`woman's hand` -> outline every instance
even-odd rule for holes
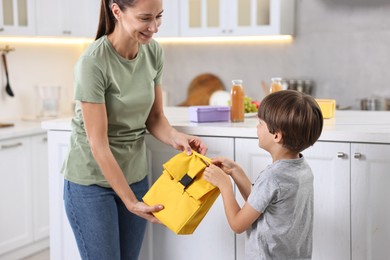
[[[172,145],[175,149],[179,150],[186,151],[188,155],[191,155],[193,150],[203,155],[205,155],[207,151],[207,147],[199,137],[189,135],[179,132],[175,131],[175,132],[172,137]]]
[[[129,210],[130,211],[134,214],[149,221],[153,223],[160,224],[162,223],[151,213],[153,212],[157,212],[163,209],[164,207],[161,205],[160,204],[152,206],[149,206],[142,202],[138,201],[132,205]]]

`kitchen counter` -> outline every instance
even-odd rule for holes
[[[313,260],[322,259],[357,259],[371,248],[365,245],[377,244],[380,249],[372,251],[373,259],[381,259],[390,254],[388,247],[381,242],[387,241],[384,234],[390,234],[390,225],[382,217],[390,212],[390,207],[386,206],[386,199],[389,195],[387,184],[390,181],[388,155],[390,151],[390,113],[382,111],[336,111],[335,118],[324,120],[324,129],[319,142],[303,152],[315,173],[314,184],[315,196],[314,207],[315,221],[313,225]],[[244,259],[245,236],[232,233],[226,221],[221,197],[215,203],[195,233],[190,236],[179,236],[159,225],[148,226],[140,259],[155,259],[156,254],[161,259],[200,259],[210,257],[221,259]],[[222,156],[233,158],[244,168],[247,176],[254,180],[258,174],[271,160],[269,154],[258,148],[256,126],[258,121],[256,117],[248,118],[242,123],[221,122],[209,123],[195,123],[189,121],[188,108],[178,107],[164,107],[165,114],[172,125],[180,131],[201,136],[209,148],[209,157]],[[76,244],[63,207],[63,176],[59,174],[68,146],[71,127],[71,118],[42,121],[42,128],[48,131],[49,148],[50,216],[50,247],[51,259],[80,259]],[[147,136],[150,181],[157,179],[161,174],[162,164],[178,152],[172,148],[162,144],[150,136]],[[188,244],[200,249],[188,256]],[[204,244],[206,238],[215,242],[212,247]],[[169,245],[177,245],[177,250],[168,250]],[[384,227],[372,231],[371,227]],[[353,246],[359,244],[361,252]],[[379,207],[367,211],[372,206]]]
[[[13,123],[14,125],[15,126],[4,127],[0,128],[0,140],[3,140],[16,137],[26,136],[40,134],[47,132],[41,127],[41,122],[24,121],[20,120],[11,120],[13,121],[8,120],[8,121],[3,123]]]
[[[390,143],[390,112],[386,111],[336,111],[334,119],[324,119],[324,128],[321,136],[319,140],[324,141],[357,142],[364,143]],[[245,122],[239,123],[224,122],[202,123],[189,122],[188,108],[182,107],[165,107],[164,111],[168,119],[173,126],[180,131],[190,134],[211,136],[230,137],[257,138],[256,132],[257,118],[255,117],[245,119]],[[63,118],[42,122],[42,128],[48,130],[58,130],[67,131],[71,130],[70,122],[72,118]]]

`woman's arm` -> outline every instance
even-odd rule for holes
[[[169,145],[178,150],[186,150],[188,154],[191,154],[191,149],[192,149],[204,155],[207,151],[207,147],[198,137],[189,135],[179,132],[171,126],[163,112],[162,97],[162,91],[160,86],[155,86],[155,100],[150,113],[146,122],[146,126],[149,132],[155,137],[162,142]]]
[[[160,222],[150,213],[163,209],[162,205],[148,206],[142,202],[139,202],[127,182],[120,167],[117,162],[112,153],[109,146],[108,136],[106,107],[105,104],[101,104],[81,102],[82,114],[88,139],[89,141],[92,153],[105,178],[126,206],[128,210],[141,217],[155,223]]]

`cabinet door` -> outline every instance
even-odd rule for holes
[[[322,142],[317,142],[311,147],[304,151],[303,153],[313,172],[314,176],[314,215],[313,238],[313,251],[312,260],[328,260],[326,259],[339,260],[350,259],[350,155],[350,143]]]
[[[31,192],[32,194],[31,184],[32,180],[30,172],[31,158],[30,150],[31,146],[30,138],[25,138],[18,138],[6,140],[0,142],[0,166],[2,177],[0,184],[0,192],[1,190],[0,203],[1,210],[0,219],[0,255],[4,253],[25,245],[33,241],[31,214],[32,216],[32,203]]]
[[[234,260],[234,235],[229,226],[226,219],[223,207],[222,199],[220,196],[192,235],[175,235],[172,231],[161,225],[149,225],[144,244],[143,255],[139,259],[157,259],[161,260],[184,259],[188,260],[209,259],[215,259]],[[147,140],[150,175],[153,183],[161,174],[163,162],[164,163],[179,152],[170,147],[159,142],[151,136],[147,136]],[[233,157],[233,138],[221,138],[201,137],[208,147],[208,157],[222,156]]]
[[[0,3],[0,35],[5,35],[9,36],[20,35],[26,36],[35,34],[35,16],[34,12],[35,4],[35,0],[2,0]]]
[[[61,8],[62,8],[61,4],[61,0],[36,0],[36,10],[35,8],[36,16],[36,32],[38,36],[62,36],[63,27],[62,22]]]
[[[351,180],[351,201],[352,215],[351,219],[352,223],[352,259],[357,260],[381,260],[389,259],[390,253],[389,240],[390,242],[390,205],[388,199],[390,196],[389,188],[390,178],[390,162],[389,158],[390,150],[390,145],[370,144],[352,144],[352,149],[351,167],[352,171]]]
[[[313,259],[350,259],[350,227],[349,185],[350,177],[349,160],[348,156],[349,152],[349,144],[337,143],[327,143],[317,142],[314,146],[308,149],[304,152],[304,156],[312,168],[314,176],[314,211],[313,244]],[[240,164],[251,180],[253,182],[261,171],[269,164],[273,162],[268,152],[258,148],[258,139],[236,139],[236,162]],[[237,236],[237,259],[244,259],[245,235],[241,234]],[[241,194],[236,197],[241,199]]]
[[[180,3],[181,13],[180,11],[181,23],[180,32],[182,36],[247,36],[270,35],[293,34],[295,10],[295,0],[202,0],[186,0]]]
[[[74,37],[89,37],[94,38],[96,34],[98,26],[98,22],[100,11],[100,0],[85,0],[81,1],[77,0],[62,0],[62,8],[63,12],[62,16],[63,20],[63,34],[68,35]]]
[[[37,34],[41,36],[60,36],[85,37],[94,38],[97,30],[98,24],[100,5],[100,0],[85,0],[81,1],[75,0],[36,0]]]
[[[231,0],[184,0],[180,2],[180,32],[181,36],[222,36],[228,33],[227,31],[227,23],[226,25],[228,14],[228,7]]]
[[[162,37],[178,37],[179,35],[179,0],[172,0],[168,1],[163,1],[163,12],[162,23],[158,30],[158,33],[155,35],[157,38]]]
[[[31,140],[32,142],[32,147],[31,151],[32,157],[32,177],[33,211],[33,232],[35,241],[45,238],[49,237],[49,191],[48,160],[47,134],[42,135],[32,136]]]
[[[50,259],[63,260],[67,260],[69,259],[76,260],[80,259],[80,257],[75,239],[72,230],[68,221],[64,207],[63,196],[63,182],[64,184],[63,176],[60,172],[62,167],[63,162],[67,153],[70,135],[70,131],[49,131],[48,134],[49,147],[48,145],[49,161],[49,191],[50,195],[49,200],[50,210],[49,208],[50,222]]]
[[[295,8],[295,0],[233,0],[230,6],[232,10],[230,11],[229,26],[228,24],[229,29],[232,33],[231,34],[236,36],[245,35],[245,36],[268,35],[293,34]]]
[[[257,177],[260,172],[268,165],[272,163],[272,159],[270,155],[265,151],[258,146],[258,139],[252,138],[235,138],[235,161],[240,165],[251,181],[253,183]],[[245,260],[245,232],[241,234],[236,234],[236,260]],[[240,193],[237,188],[236,193],[236,198],[241,206],[245,203]]]

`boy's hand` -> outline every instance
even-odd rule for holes
[[[231,181],[229,177],[222,169],[217,166],[213,164],[211,164],[205,169],[204,174],[204,178],[209,182],[220,189],[221,193],[224,189],[232,189],[232,185]]]
[[[232,174],[234,170],[237,166],[237,164],[233,161],[227,158],[223,157],[215,157],[217,158],[212,158],[212,163],[216,165],[222,169],[226,174],[231,175],[233,175]]]

